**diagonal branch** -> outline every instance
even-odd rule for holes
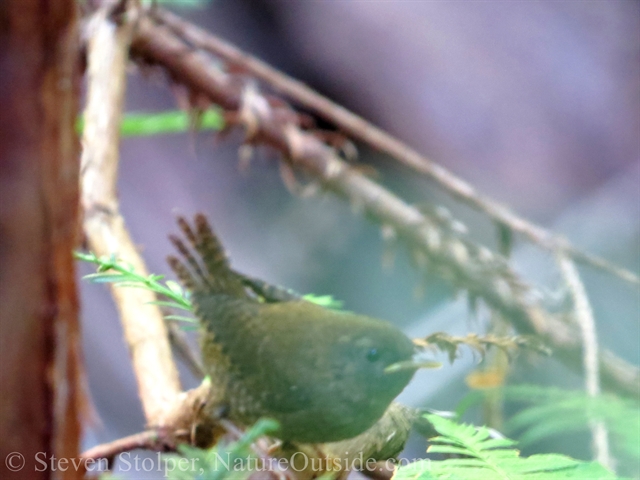
[[[429,159],[394,137],[357,115],[316,92],[301,82],[288,76],[260,60],[240,50],[233,45],[163,9],[156,9],[153,13],[159,22],[171,29],[175,34],[195,47],[211,52],[230,64],[236,66],[267,83],[277,91],[334,124],[350,136],[384,153],[436,182],[455,198],[471,207],[484,213],[497,223],[522,235],[533,243],[553,252],[561,249],[567,255],[577,261],[606,271],[628,282],[640,285],[640,278],[631,271],[614,265],[600,257],[576,248],[565,239],[519,216],[506,207],[476,191],[474,187],[445,168]]]
[[[406,243],[421,267],[433,270],[457,288],[465,288],[472,298],[480,298],[515,325],[522,333],[538,333],[563,354],[559,356],[575,368],[581,369],[580,343],[571,327],[544,311],[534,291],[511,269],[506,259],[442,226],[437,218],[410,205],[381,186],[348,166],[335,151],[312,134],[301,130],[296,124],[297,115],[286,105],[273,105],[253,87],[244,87],[236,79],[213,67],[209,58],[204,52],[195,51],[169,30],[155,25],[150,19],[144,17],[140,22],[132,43],[131,53],[139,62],[161,65],[175,81],[185,84],[192,90],[206,94],[212,101],[228,111],[229,115],[245,128],[249,143],[269,145],[284,155],[283,164],[305,173],[328,190],[350,202],[354,207],[385,227],[394,231]],[[618,359],[611,361],[611,356],[601,355],[603,378],[615,389],[636,395],[640,384],[640,374],[637,368]]]

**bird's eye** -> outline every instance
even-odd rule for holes
[[[380,357],[380,352],[375,348],[371,348],[367,353],[366,357],[370,362],[374,362],[378,360]]]

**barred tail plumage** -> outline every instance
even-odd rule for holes
[[[197,214],[194,219],[194,228],[191,227],[186,219],[182,217],[177,217],[177,222],[191,249],[187,245],[179,236],[169,235],[170,240],[180,255],[167,257],[168,263],[185,287],[193,292],[200,292],[214,294],[225,294],[238,297],[245,297],[247,294],[237,274],[231,270],[228,259],[220,242],[203,214]]]

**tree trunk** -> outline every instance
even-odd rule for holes
[[[76,247],[78,228],[78,202],[79,144],[74,130],[80,78],[76,0],[5,0],[0,3],[0,381],[2,391],[0,402],[0,478],[82,478],[69,459],[78,457],[81,401],[78,307],[72,251]],[[61,458],[68,458],[69,464],[57,463]],[[51,470],[53,456],[56,471]]]

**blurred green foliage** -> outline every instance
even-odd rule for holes
[[[148,136],[185,132],[191,130],[221,130],[224,126],[224,120],[220,109],[209,109],[197,115],[186,112],[180,110],[168,111],[157,113],[128,113],[123,116],[121,123],[120,132],[123,137]],[[80,133],[84,130],[84,120],[81,116],[77,122],[76,129]]]

